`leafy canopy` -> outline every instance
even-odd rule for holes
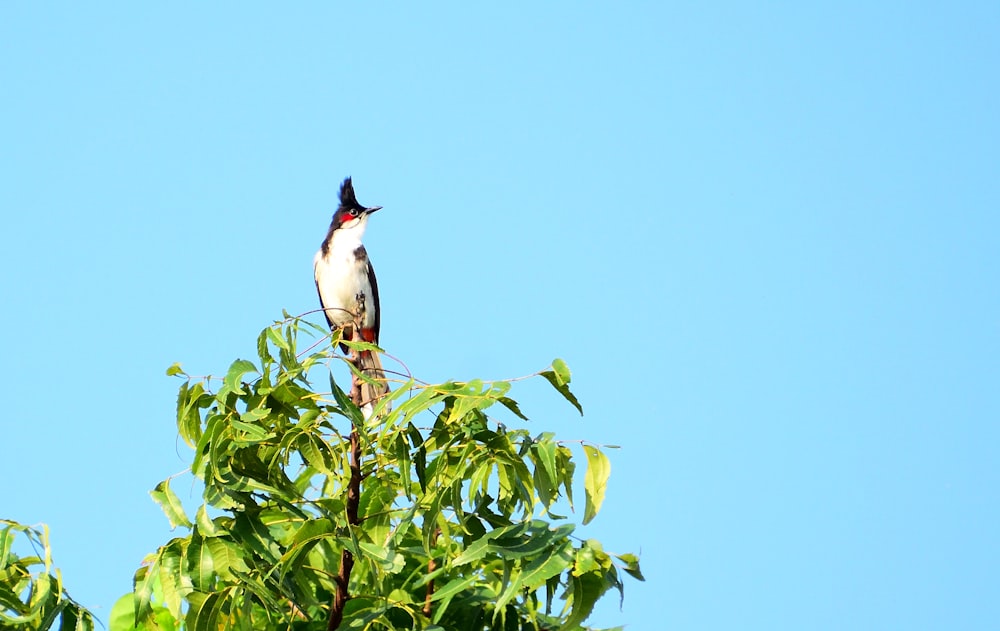
[[[52,565],[48,528],[44,526],[38,528],[27,526],[11,520],[0,519],[0,628],[14,630],[45,630],[56,628],[65,631],[92,631],[94,627],[92,614],[69,596],[62,584],[61,573]],[[18,555],[17,537],[22,539],[34,554]]]
[[[514,380],[423,383],[407,375],[368,415],[337,382],[334,370],[344,361],[354,381],[369,379],[334,352],[341,341],[355,351],[378,350],[374,345],[340,339],[340,335],[286,314],[286,319],[263,330],[257,340],[257,360],[236,359],[221,379],[189,376],[176,363],[167,373],[181,378],[176,415],[180,435],[193,452],[190,470],[203,486],[202,500],[191,516],[166,479],[150,492],[174,527],[183,531],[146,558],[134,575],[134,593],[123,596],[112,609],[109,630],[322,629],[463,629],[580,629],[600,598],[613,588],[623,595],[622,572],[643,580],[635,554],[609,555],[598,541],[575,537],[575,525],[557,513],[573,506],[573,483],[577,462],[571,449],[551,433],[510,427],[527,419],[510,393]],[[16,568],[0,576],[0,622],[31,619],[31,628],[45,629],[60,612],[64,629],[92,629],[91,616],[65,595],[47,560],[11,557],[4,542],[14,526],[0,521],[0,568]],[[599,445],[583,444],[585,459],[583,524],[593,519],[601,509],[611,465]],[[538,374],[582,414],[582,407],[570,390],[571,373],[559,359]],[[40,562],[45,570],[28,578],[26,567]],[[305,349],[298,348],[302,334],[314,338]],[[338,587],[347,598],[336,605]],[[30,537],[41,537],[37,531],[19,530]]]

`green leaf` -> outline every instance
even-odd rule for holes
[[[509,546],[514,547],[524,541],[524,536],[531,526],[531,523],[520,523],[505,527],[496,528],[468,545],[463,552],[453,559],[452,563],[455,567],[483,559],[487,555],[505,549]]]
[[[533,529],[527,536],[509,545],[501,539],[496,542],[497,549],[504,558],[520,558],[539,554],[548,549],[554,542],[569,536],[576,527],[572,524],[565,524],[551,530],[546,527],[544,522],[536,520],[536,524],[542,527]]]
[[[572,629],[579,625],[590,615],[597,601],[606,589],[605,581],[599,574],[588,573],[581,576],[572,578],[572,605],[570,614],[563,623],[562,629]]]
[[[206,505],[202,504],[196,511],[196,517],[195,521],[199,534],[205,537],[215,536],[221,534],[222,529],[208,515]]]
[[[265,331],[268,340],[274,344],[278,348],[287,352],[291,352],[291,348],[287,340],[285,339],[275,331],[274,327],[268,327]]]
[[[249,571],[244,558],[243,551],[234,543],[223,537],[207,537],[204,542],[211,554],[212,558],[214,571],[224,580],[232,580],[235,576],[234,571],[245,572]]]
[[[450,581],[445,585],[439,589],[435,590],[431,598],[432,601],[449,600],[457,594],[462,592],[471,586],[478,580],[477,576],[473,575],[467,577],[454,579]]]
[[[166,376],[182,375],[186,375],[183,370],[180,363],[174,362],[166,371]]]
[[[6,585],[0,582],[0,612],[0,620],[4,620],[4,610],[8,611],[22,613],[26,611],[26,608],[19,598],[17,594]]]
[[[550,510],[552,505],[558,498],[558,488],[556,484],[548,478],[544,470],[541,466],[536,466],[532,474],[532,479],[534,483],[534,488],[542,505],[550,516],[556,517]]]
[[[474,541],[463,550],[452,562],[455,567],[481,560],[491,551],[489,534],[488,534]]]
[[[629,553],[625,554],[615,556],[625,564],[623,570],[638,580],[643,581],[645,580],[641,572],[639,565],[639,559],[636,555]]]
[[[156,573],[152,571],[152,567],[145,565],[137,569],[134,575],[133,582],[133,609],[135,612],[135,625],[138,626],[139,622],[143,620],[152,613],[150,602],[153,595]],[[150,558],[151,557],[147,557],[147,562]]]
[[[263,557],[268,563],[275,564],[281,555],[280,548],[267,527],[260,520],[259,515],[242,512],[235,517],[231,530],[235,539],[244,547]]]
[[[574,559],[572,541],[565,540],[553,550],[530,561],[525,567],[522,574],[522,584],[530,590],[535,590],[547,583],[550,578],[557,576],[571,567]]]
[[[577,399],[568,388],[570,380],[570,373],[568,367],[562,359],[557,359],[553,361],[552,370],[540,371],[539,375],[546,379],[553,387],[583,415],[583,410],[581,405]]]
[[[376,600],[362,596],[354,597],[347,601],[344,610],[344,619],[342,625],[338,628],[352,630],[367,631],[374,628],[371,623],[383,617],[387,609],[382,602],[382,598]]]
[[[274,438],[274,434],[255,424],[234,419],[229,422],[232,429],[243,433],[235,438],[234,442],[239,445],[248,445],[266,441]],[[251,416],[250,412],[244,414],[243,418],[247,418]],[[260,410],[255,410],[251,412],[256,412]],[[265,415],[267,411],[262,411]]]
[[[440,384],[435,386],[420,387],[418,393],[414,396],[400,402],[397,408],[397,414],[402,416],[402,423],[409,423],[415,415],[425,411],[444,398],[449,395],[450,384]]]
[[[175,539],[159,550],[156,566],[153,566],[157,573],[158,582],[153,586],[158,587],[157,600],[163,603],[170,611],[173,616],[179,617],[183,599],[186,592],[190,591],[185,583],[185,577],[181,570],[182,564],[182,555],[185,541]]]
[[[194,631],[216,631],[219,627],[217,620],[223,602],[222,593],[217,592],[206,595],[198,593],[192,594],[191,603],[185,621],[185,628]]]
[[[390,603],[395,604],[413,604],[413,599],[409,592],[402,589],[396,588],[388,595],[386,600]]]
[[[599,511],[604,499],[607,483],[611,469],[610,461],[601,451],[591,445],[584,445],[588,466],[584,483],[586,496],[585,511],[583,524],[589,523]]]
[[[150,495],[160,506],[166,515],[170,523],[172,528],[180,526],[191,528],[192,524],[186,515],[179,499],[169,486],[169,480],[164,480],[157,485],[154,490],[150,491]]]
[[[400,572],[405,565],[405,560],[401,554],[390,548],[363,541],[358,544],[361,550],[365,553],[365,557],[374,561],[379,565],[382,570],[388,573],[393,574]]]
[[[94,627],[92,615],[88,611],[69,599],[64,599],[54,611],[59,613],[60,617],[60,623],[59,627],[60,631],[93,631]],[[165,629],[161,631],[172,631]]]
[[[129,593],[124,595],[116,601],[111,610],[108,622],[108,627],[109,631],[131,631],[140,630],[144,627],[137,627],[135,624],[135,604],[133,594]]]
[[[261,423],[272,415],[272,411],[266,407],[257,407],[246,410],[240,417],[240,421],[244,423],[254,425],[256,430],[246,429],[246,431],[259,431],[261,435],[265,434],[265,429],[261,428],[262,424],[266,426],[267,423]]]
[[[9,526],[0,531],[0,568],[6,568],[8,565],[8,560],[15,535],[11,531],[12,527]]]
[[[577,551],[574,563],[573,572],[573,576],[580,576],[589,572],[595,572],[600,573],[611,568],[612,564],[611,560],[608,554],[604,552],[603,547],[599,541],[595,539],[587,539]]]
[[[53,588],[53,578],[48,574],[41,574],[36,577],[33,587],[30,593],[29,603],[31,606],[30,615],[34,618],[38,618],[46,607],[46,605],[53,606],[55,597],[59,595]]]
[[[572,458],[572,454],[571,450],[564,446],[559,446],[556,451],[557,459],[557,465],[559,472],[559,476],[558,481],[562,484],[568,502],[571,508],[574,508],[573,487],[573,482],[575,473],[576,465]]]
[[[518,404],[515,400],[508,397],[501,397],[496,399],[509,410],[523,420],[528,421],[529,419],[520,409]]]
[[[191,580],[194,587],[200,591],[208,591],[212,589],[214,580],[214,562],[210,549],[205,545],[204,540],[201,536],[193,535],[185,552],[185,567],[187,575]]]
[[[343,391],[335,381],[332,372],[329,374],[329,381],[331,389],[338,406],[338,411],[352,421],[352,425],[361,426],[364,422],[364,417],[360,408],[350,400],[349,396]]]
[[[505,561],[504,566],[504,570],[503,590],[495,601],[493,621],[504,617],[507,604],[521,591],[522,585],[522,575],[520,569],[513,564]]]
[[[193,448],[200,439],[202,434],[202,421],[201,410],[211,405],[214,398],[211,394],[206,394],[203,383],[195,383],[185,382],[179,389],[177,408],[177,422],[179,431],[182,437],[188,445]]]
[[[297,441],[297,445],[302,455],[312,467],[322,474],[329,475],[336,473],[335,468],[335,459],[333,455],[330,451],[330,446],[314,434],[301,434]]]
[[[539,436],[532,446],[533,450],[536,454],[549,480],[554,481],[558,480],[558,472],[556,464],[556,454],[558,445],[553,440],[554,434],[547,432]]]
[[[289,547],[290,553],[295,547],[304,543],[324,539],[335,539],[337,531],[337,522],[328,518],[315,518],[303,522],[295,531]]]
[[[260,360],[263,371],[266,374],[270,365],[274,364],[274,359],[271,355],[267,342],[266,329],[259,334],[257,340],[257,353]]]
[[[379,346],[373,343],[367,342],[360,340],[359,341],[343,339],[338,342],[351,349],[355,349],[359,351],[371,351],[376,352],[381,350]]]
[[[230,390],[238,394],[247,394],[240,387],[241,380],[244,374],[251,372],[257,373],[258,371],[254,364],[247,360],[237,359],[230,367],[224,380],[224,385]]]
[[[272,588],[266,585],[254,574],[237,572],[235,574],[240,583],[241,587],[252,594],[271,611],[281,611],[288,603],[279,601],[274,593]]]
[[[414,468],[421,488],[421,492],[426,492],[427,488],[427,482],[426,469],[427,465],[426,460],[427,452],[425,447],[421,445],[414,454],[413,459]]]
[[[552,368],[562,384],[569,384],[571,380],[571,373],[569,368],[565,361],[559,358],[555,358],[552,363]]]

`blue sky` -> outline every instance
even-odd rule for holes
[[[235,357],[252,355],[256,333],[282,314],[317,308],[310,263],[333,213],[340,179],[352,174],[361,203],[386,207],[371,222],[366,241],[380,278],[383,345],[425,380],[513,377],[542,369],[557,355],[569,361],[585,418],[538,384],[515,389],[534,429],[618,446],[605,510],[581,532],[617,551],[640,551],[647,583],[629,582],[622,611],[612,597],[591,621],[637,629],[885,629],[986,628],[1000,618],[1000,468],[1000,224],[1000,6],[995,3],[606,3],[554,3],[484,6],[465,3],[399,6],[128,4],[5,5],[0,11],[0,188],[4,205],[2,269],[5,408],[0,517],[51,525],[56,559],[73,594],[104,618],[143,556],[172,535],[147,490],[186,465],[172,416],[177,384],[163,370],[177,360],[192,374],[221,373]]]

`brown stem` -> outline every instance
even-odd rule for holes
[[[427,588],[424,605],[422,611],[424,615],[429,617],[432,612],[432,599],[434,592],[434,579],[430,578],[427,584]],[[435,559],[433,557],[429,559],[427,566],[429,574],[433,573],[437,566]],[[436,528],[432,536],[431,545],[436,544],[437,539],[441,531],[440,528]]]
[[[422,611],[424,615],[429,617],[432,612],[432,599],[434,592],[434,578],[428,580],[424,606]],[[428,561],[428,573],[432,573],[436,568],[435,560],[433,558]]]
[[[334,595],[328,625],[328,631],[335,631],[339,626],[343,618],[343,613],[346,603],[349,598],[348,589],[348,584],[354,563],[353,556],[349,550],[343,549],[341,556],[341,562],[339,571],[336,581],[336,591]]]
[[[350,436],[350,455],[349,466],[350,476],[347,489],[346,510],[347,521],[350,528],[359,525],[360,521],[358,512],[360,497],[361,471],[361,444],[357,426],[352,424]],[[353,554],[346,548],[342,550],[339,571],[335,580],[336,586],[328,622],[328,631],[335,631],[342,621],[344,609],[350,597],[348,589],[354,562]],[[352,371],[352,382],[350,396],[353,403],[360,407],[362,403],[362,383]],[[356,317],[355,325],[352,329],[352,341],[363,341],[360,335],[363,312]],[[359,367],[360,353],[351,348],[350,359],[355,367]]]

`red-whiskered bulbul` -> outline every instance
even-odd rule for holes
[[[331,329],[345,328],[345,340],[351,335],[356,312],[364,310],[360,336],[365,341],[378,344],[381,315],[376,277],[362,240],[369,216],[382,207],[364,207],[357,202],[351,178],[347,177],[342,184],[340,191],[340,204],[333,216],[327,235],[314,259],[314,276],[321,304]],[[362,384],[362,398],[367,406],[389,391],[380,359],[377,353],[362,351],[359,355],[359,368],[364,374],[377,380],[382,387],[373,387],[369,384]]]

